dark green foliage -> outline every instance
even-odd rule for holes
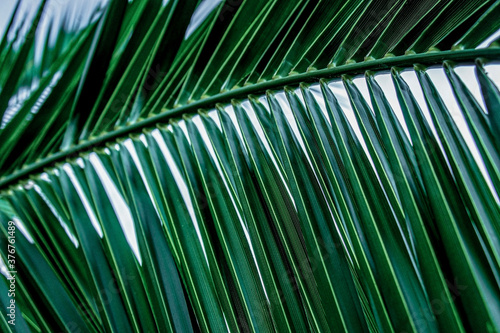
[[[4,315],[0,321],[1,331],[140,332],[343,332],[495,332],[500,330],[500,130],[498,78],[494,76],[500,51],[493,35],[500,27],[499,1],[470,0],[428,1],[245,1],[111,0],[91,14],[89,22],[78,28],[67,14],[62,22],[51,21],[48,35],[39,33],[49,1],[42,1],[32,22],[26,22],[19,3],[0,43],[0,256],[7,267],[16,269],[16,327]],[[4,310],[11,300],[6,272],[0,284],[0,300]],[[13,220],[15,224],[15,264],[10,267],[7,249]],[[41,58],[34,57],[36,41],[42,41]]]

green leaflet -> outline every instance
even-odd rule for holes
[[[22,46],[18,52],[16,52],[12,60],[12,67],[7,69],[8,75],[3,83],[1,83],[2,89],[0,92],[0,118],[3,118],[7,108],[11,96],[15,93],[21,77],[19,74],[27,64],[30,54],[34,48],[35,39],[35,35],[46,1],[47,0],[43,0],[40,4],[28,31],[24,37],[25,40],[23,41]],[[10,22],[3,39],[5,41],[7,36],[6,36],[12,26]],[[18,8],[17,5],[12,17],[13,20],[16,15]],[[30,57],[34,57],[32,53]]]

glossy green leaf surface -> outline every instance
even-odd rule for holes
[[[12,5],[13,13],[0,40],[0,302],[4,309],[15,300],[16,326],[6,314],[0,322],[2,332],[494,332],[500,330],[500,140],[499,1],[407,1],[399,0],[295,1],[205,0],[201,1],[107,0],[92,9],[80,2],[57,18],[44,15],[52,0],[41,1],[31,10],[21,0]],[[15,278],[15,297],[9,293]]]

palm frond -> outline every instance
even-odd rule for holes
[[[224,331],[402,332],[467,331],[488,332],[500,329],[500,166],[498,60],[499,1],[236,1],[136,1],[112,0],[89,15],[89,23],[80,27],[54,22],[46,35],[34,34],[47,1],[42,4],[21,44],[13,39],[19,22],[19,4],[1,42],[0,63],[14,64],[0,74],[0,222],[4,281],[0,291],[4,308],[11,302],[6,289],[16,269],[16,328],[39,332],[79,330],[87,332]],[[30,51],[40,38],[44,42],[41,61]],[[15,262],[5,251],[15,229]],[[6,332],[15,330],[5,317],[0,323]]]

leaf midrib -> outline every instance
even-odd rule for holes
[[[170,119],[185,114],[193,113],[202,108],[210,108],[221,102],[226,102],[236,98],[245,98],[251,94],[263,93],[267,90],[281,88],[287,85],[296,85],[302,82],[312,82],[317,81],[321,78],[331,78],[346,74],[352,75],[362,73],[367,70],[387,70],[393,66],[406,67],[419,63],[427,66],[441,63],[445,60],[465,62],[472,62],[477,58],[483,58],[497,61],[500,57],[500,48],[479,49],[433,52],[418,54],[397,56],[348,64],[336,67],[312,71],[288,76],[258,83],[238,88],[199,100],[195,102],[169,110],[162,110],[161,113],[80,143],[68,149],[45,157],[37,162],[25,166],[8,175],[0,178],[0,193],[4,191],[7,187],[29,176],[41,172],[45,169],[57,163],[76,156],[81,153],[91,151],[95,148],[103,146],[129,134],[139,132],[143,129],[153,127],[158,123],[165,123]]]

